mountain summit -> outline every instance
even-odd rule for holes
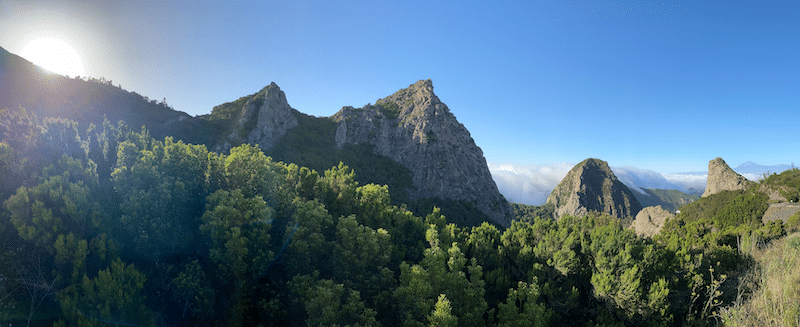
[[[378,100],[375,105],[368,105],[361,108],[345,107],[331,118],[337,123],[335,139],[337,147],[353,144],[373,144],[375,152],[402,164],[412,172],[414,189],[408,194],[413,198],[423,198],[438,197],[444,199],[471,202],[478,209],[500,225],[507,226],[512,212],[508,203],[499,192],[492,178],[482,151],[475,143],[467,129],[459,123],[446,105],[434,94],[432,80],[419,81],[385,98]]]
[[[606,162],[598,159],[589,158],[578,164],[569,171],[565,177],[553,191],[547,199],[547,203],[552,203],[555,207],[555,216],[560,217],[566,215],[580,216],[592,211],[603,212],[622,219],[632,219],[643,208],[628,188],[618,180]]]
[[[724,190],[741,190],[746,189],[749,185],[753,183],[731,169],[723,159],[718,157],[709,162],[708,171],[707,185],[702,197],[706,197]]]
[[[228,119],[232,120],[228,131],[218,140],[213,148],[217,151],[229,151],[231,147],[243,143],[258,144],[262,150],[266,150],[274,146],[280,138],[284,136],[288,130],[298,125],[298,121],[294,114],[295,110],[288,104],[285,93],[281,91],[277,84],[273,82],[252,96],[239,99],[246,101],[239,107],[233,106],[236,110],[228,110]],[[214,109],[224,112],[226,108],[218,109]]]

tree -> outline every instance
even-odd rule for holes
[[[63,155],[56,165],[45,168],[43,172],[43,182],[33,188],[21,187],[17,190],[16,194],[5,201],[4,205],[11,215],[11,221],[23,239],[32,241],[52,254],[54,253],[53,245],[58,235],[72,232],[81,237],[92,236],[102,220],[104,215],[98,203],[92,201],[91,187],[97,186],[97,177],[93,166],[85,169],[83,164],[77,160]]]
[[[419,265],[410,265],[403,263],[401,267],[400,285],[394,293],[406,321],[418,325],[424,322],[435,305],[434,297],[444,293],[452,303],[453,313],[458,319],[458,323],[463,326],[480,326],[485,325],[484,315],[489,307],[484,299],[484,282],[482,278],[482,268],[473,259],[468,267],[467,260],[456,243],[452,243],[446,253],[439,245],[438,232],[435,225],[431,225],[426,236],[431,248],[425,250],[424,258]]]
[[[210,244],[209,256],[212,261],[217,264],[217,276],[223,284],[228,286],[233,292],[231,300],[234,306],[230,323],[237,325],[244,323],[247,311],[252,304],[248,296],[249,284],[256,282],[265,271],[275,255],[269,250],[270,242],[270,230],[274,212],[259,195],[252,197],[246,197],[242,191],[238,189],[231,192],[220,189],[209,196],[200,230],[205,234]]]
[[[145,306],[145,299],[142,293],[146,277],[132,265],[126,265],[118,259],[107,269],[99,271],[97,277],[91,278],[84,275],[81,281],[59,292],[59,301],[65,318],[70,322],[80,326],[112,326],[121,325],[154,326],[153,320]]]
[[[553,313],[542,304],[538,303],[540,292],[535,280],[530,284],[520,281],[516,288],[509,289],[506,302],[498,304],[498,326],[505,327],[521,327],[526,326],[530,327],[539,326],[550,326]]]
[[[452,315],[452,309],[450,301],[447,298],[445,294],[440,294],[434,307],[433,311],[428,318],[430,322],[430,327],[454,327],[458,325],[458,318]]]

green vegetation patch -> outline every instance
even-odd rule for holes
[[[775,187],[782,189],[780,193],[789,201],[794,202],[800,202],[800,169],[793,168],[783,172],[780,174],[773,174],[769,176],[762,181],[762,184]]]
[[[554,218],[554,213],[555,205],[552,203],[547,203],[543,205],[539,206],[535,206],[515,203],[510,203],[512,208],[514,212],[515,220],[525,222],[533,222],[537,218],[546,219],[550,219]]]
[[[390,186],[393,203],[398,204],[408,201],[408,190],[413,187],[412,174],[407,168],[387,157],[375,153],[373,144],[365,144],[345,145],[341,148],[337,148],[335,142],[335,135],[337,124],[329,118],[309,116],[295,111],[294,113],[298,120],[298,126],[289,130],[273,148],[267,150],[267,154],[277,161],[292,163],[321,172],[342,162],[355,171],[359,183],[363,185],[371,183]]]

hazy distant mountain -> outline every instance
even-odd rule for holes
[[[559,217],[566,215],[580,216],[592,211],[603,212],[619,218],[632,220],[642,208],[641,204],[627,187],[617,179],[614,173],[605,161],[590,158],[576,165],[564,178],[548,197],[547,203],[555,205],[555,215]]]
[[[774,165],[762,165],[755,163],[751,161],[748,161],[732,168],[732,169],[738,173],[743,175],[749,179],[753,180],[758,179],[764,174],[780,173],[791,168],[791,165],[784,164]]]

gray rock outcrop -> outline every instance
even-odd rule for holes
[[[509,226],[512,215],[511,207],[501,194],[492,178],[482,151],[475,143],[467,129],[459,123],[446,105],[434,94],[431,80],[421,80],[406,88],[363,108],[345,107],[331,118],[338,124],[335,136],[336,145],[369,143],[374,145],[374,151],[403,165],[413,173],[413,185],[415,189],[408,191],[412,198],[438,197],[445,199],[466,201],[472,203],[495,222],[503,226]]]
[[[709,162],[708,169],[707,185],[702,197],[706,197],[724,190],[743,190],[753,184],[753,183],[731,169],[723,159],[718,157]]]
[[[548,197],[547,203],[552,203],[555,207],[555,214],[556,218],[566,215],[580,216],[585,215],[591,211],[606,213],[621,219],[633,219],[642,208],[640,203],[626,186],[619,181],[605,161],[589,158],[572,168]]]
[[[660,206],[652,206],[643,208],[637,215],[631,226],[637,235],[644,237],[651,237],[659,233],[667,220],[673,218],[674,214],[670,213],[669,211],[665,210]]]
[[[298,125],[297,119],[293,113],[294,109],[289,106],[284,92],[273,82],[269,85],[248,99],[227,136],[218,142],[214,149],[216,152],[229,151],[231,147],[241,143],[258,144],[264,151],[275,145],[288,130]],[[255,126],[251,125],[255,122]]]

